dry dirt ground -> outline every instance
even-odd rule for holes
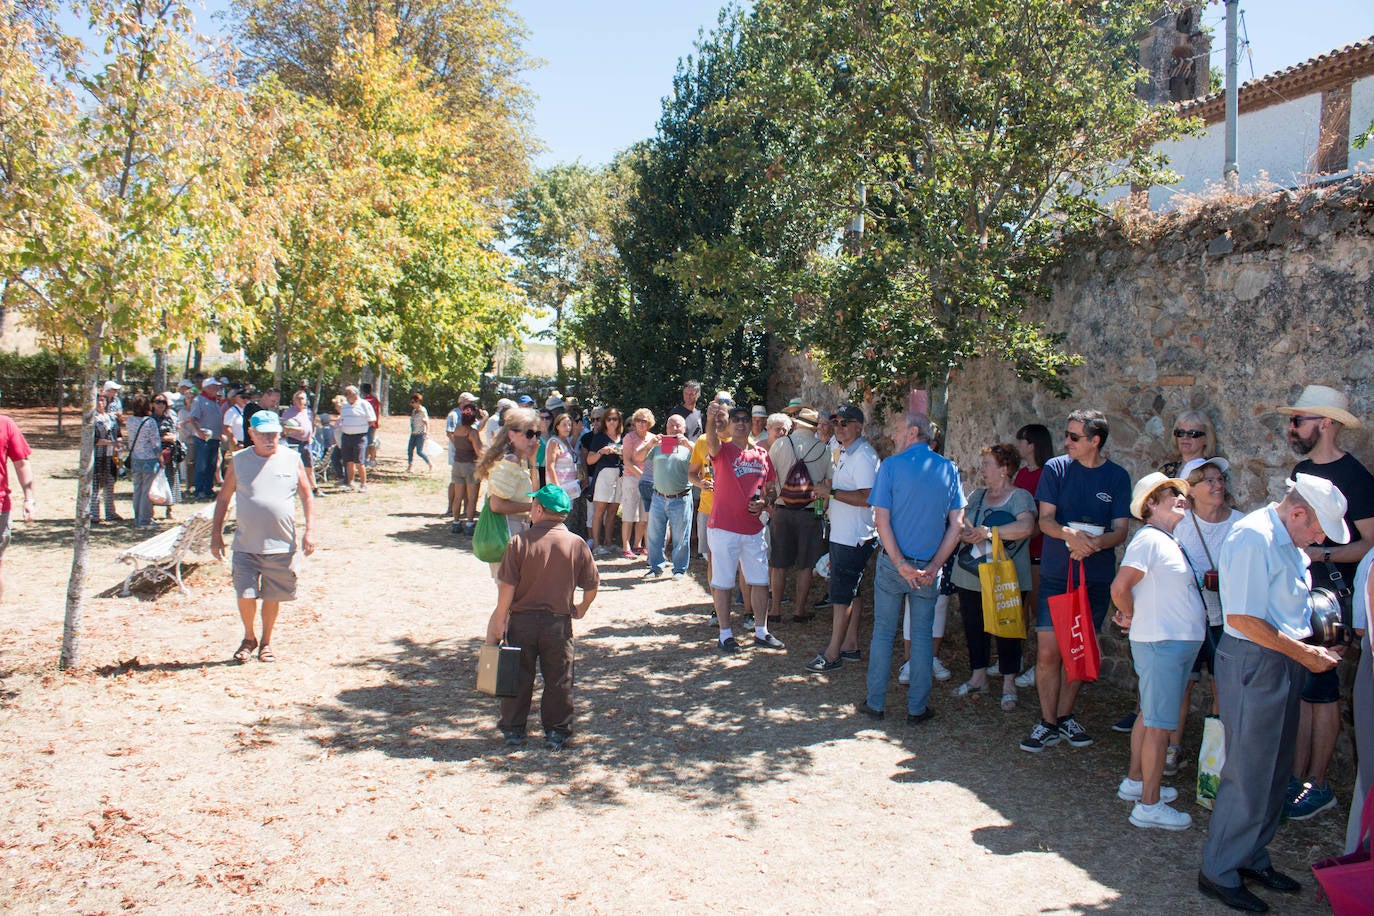
[[[80,671],[56,671],[69,554],[75,441],[55,436],[48,418],[20,411],[37,451],[42,518],[17,530],[4,566],[9,586],[0,615],[0,909],[24,913],[393,911],[889,913],[919,907],[935,913],[1220,912],[1194,890],[1207,813],[1187,803],[1197,823],[1184,834],[1136,830],[1113,792],[1127,760],[1127,739],[1106,729],[1131,699],[1102,685],[1086,689],[1080,715],[1099,740],[1088,749],[1057,747],[1035,757],[1015,749],[1033,720],[1031,690],[1016,713],[1003,713],[994,700],[955,700],[948,691],[968,673],[959,639],[946,643],[955,678],[933,694],[937,719],[920,728],[856,719],[853,705],[864,693],[862,663],[821,678],[801,670],[823,639],[821,622],[779,626],[787,652],[717,656],[699,578],[642,582],[638,563],[604,562],[602,594],[579,630],[576,741],[558,754],[535,742],[512,752],[496,739],[493,702],[474,691],[475,654],[496,592],[487,571],[439,518],[443,480],[404,477],[394,451],[367,495],[333,493],[319,502],[320,550],[306,563],[300,599],[284,611],[276,638],[277,664],[228,662],[239,636],[225,568],[206,559],[189,577],[191,594],[116,596],[124,570],[112,557],[136,536],[128,524],[96,528]],[[1312,885],[1308,863],[1339,851],[1345,816],[1284,826],[1274,847],[1279,866]],[[1299,899],[1273,901],[1290,914],[1325,911],[1309,886]],[[888,708],[905,709],[894,680]],[[404,442],[399,422],[388,440]]]

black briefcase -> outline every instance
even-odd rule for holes
[[[491,696],[500,697],[513,697],[517,694],[522,651],[519,646],[502,645],[484,645],[480,650],[476,686],[478,691]]]

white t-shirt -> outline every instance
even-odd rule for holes
[[[455,463],[455,447],[451,438],[451,434],[461,425],[462,419],[461,407],[455,407],[447,416],[445,424],[446,438],[448,441],[448,464],[451,465]]]
[[[1226,518],[1219,522],[1213,523],[1197,518],[1190,510],[1175,529],[1174,534],[1192,565],[1192,570],[1199,579],[1210,569],[1216,569],[1220,560],[1221,546],[1234,523],[1243,517],[1243,513],[1231,508]],[[1222,626],[1223,619],[1219,592],[1203,589],[1208,623],[1211,626]]]
[[[1142,571],[1145,575],[1133,588],[1134,614],[1129,633],[1131,642],[1155,642],[1171,640],[1202,641],[1205,636],[1206,615],[1192,571],[1180,547],[1173,537],[1159,528],[1147,524],[1134,537],[1126,548],[1121,565]]]
[[[243,409],[238,406],[231,406],[225,411],[224,418],[224,424],[229,427],[233,438],[236,443],[240,442],[244,439],[243,432]]]
[[[881,460],[872,446],[865,438],[860,438],[838,454],[832,476],[832,490],[851,490],[872,489]],[[855,506],[833,498],[829,501],[830,541],[848,546],[856,546],[877,536],[873,507],[867,505]]]
[[[367,432],[371,424],[377,421],[376,414],[371,405],[365,399],[359,398],[351,404],[346,401],[341,405],[338,416],[339,428],[342,433],[353,435],[363,434]]]

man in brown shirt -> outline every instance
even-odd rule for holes
[[[559,750],[570,737],[573,717],[573,675],[574,651],[571,619],[584,617],[597,593],[600,578],[590,550],[582,538],[569,532],[563,523],[572,505],[566,493],[554,484],[531,493],[531,528],[510,539],[498,570],[498,601],[487,628],[486,641],[490,646],[500,643],[504,634],[506,644],[522,648],[519,686],[517,696],[500,700],[499,729],[509,746],[523,744],[531,704],[537,663],[545,679],[540,712],[548,748]],[[575,589],[582,589],[582,600],[574,602]]]

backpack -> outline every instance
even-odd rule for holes
[[[806,458],[798,454],[795,442],[789,434],[788,439],[794,453],[794,461],[780,489],[779,500],[788,508],[805,508],[817,499],[815,485],[806,463]],[[825,443],[818,443],[823,450]]]

